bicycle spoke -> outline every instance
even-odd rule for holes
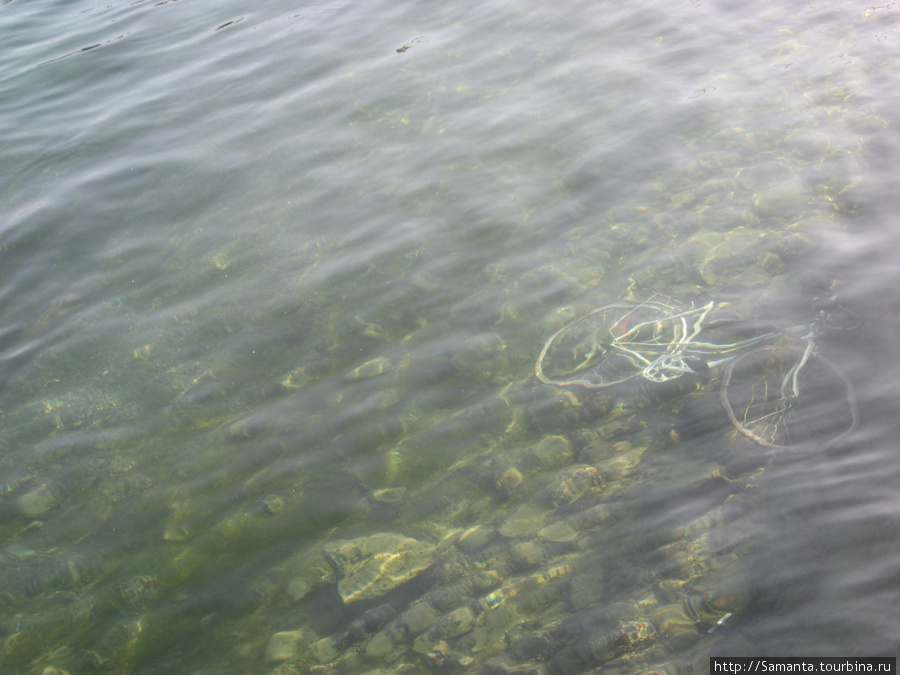
[[[826,447],[850,433],[858,422],[855,395],[849,382],[832,364],[814,353],[813,346],[809,343],[804,347],[762,347],[737,358],[726,368],[721,389],[721,400],[730,420],[741,433],[766,446],[802,450]]]

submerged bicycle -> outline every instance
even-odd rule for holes
[[[802,450],[825,448],[851,433],[859,423],[856,397],[850,382],[835,366],[818,354],[814,340],[829,330],[855,328],[860,320],[832,299],[817,300],[817,316],[811,324],[784,329],[775,329],[736,340],[728,331],[747,325],[723,311],[723,306],[711,302],[699,307],[685,307],[657,294],[645,302],[615,302],[600,307],[553,334],[544,345],[535,365],[535,374],[542,382],[559,386],[608,387],[638,378],[661,383],[689,374],[700,374],[724,366],[719,397],[728,417],[738,431],[762,445],[775,448]]]

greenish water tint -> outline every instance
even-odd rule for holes
[[[11,0],[0,5],[0,128],[4,177],[0,187],[0,667],[4,673],[126,673],[587,672],[706,672],[708,655],[893,655],[897,650],[897,331],[898,16],[894,5],[683,2],[679,4],[386,2],[247,5],[176,0],[122,4]],[[599,389],[543,383],[534,362],[549,338],[603,304],[646,300],[656,294],[685,307],[717,302],[739,339],[814,323],[823,298],[837,298],[861,323],[818,339],[816,356],[852,384],[860,424],[826,450],[767,448],[734,430],[720,403],[721,370]],[[844,394],[824,398],[815,414],[827,418]],[[779,344],[797,356],[796,335],[783,333]]]

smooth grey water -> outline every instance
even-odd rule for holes
[[[399,2],[241,5],[177,0],[115,4],[12,0],[0,4],[0,130],[3,178],[0,188],[0,671],[29,674],[56,667],[72,673],[524,672],[706,672],[708,655],[897,655],[897,511],[898,251],[898,11],[894,4],[689,2],[644,4]],[[712,299],[749,334],[811,324],[826,297],[860,319],[818,341],[819,356],[853,384],[860,424],[828,448],[795,452],[763,447],[733,430],[718,401],[721,373],[605,389],[543,384],[534,364],[548,338],[600,305],[655,297],[673,305],[700,307]],[[370,561],[357,569],[342,546]]]

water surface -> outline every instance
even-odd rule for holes
[[[664,666],[705,673],[708,655],[894,655],[897,647],[896,491],[897,271],[897,10],[893,5],[682,2],[631,6],[602,2],[306,4],[173,1],[123,4],[12,0],[0,6],[0,128],[5,172],[0,189],[0,510],[0,662],[5,672],[249,673],[537,669],[586,672],[603,665],[627,673]],[[830,447],[793,452],[762,446],[734,430],[719,403],[720,369],[667,382],[597,389],[541,383],[534,363],[550,336],[603,304],[652,298],[688,309],[713,301],[749,334],[814,324],[823,299],[832,299],[860,321],[820,339],[817,353],[853,384],[860,424]],[[411,539],[414,559],[380,590],[358,590],[334,551],[351,539],[375,558]]]

